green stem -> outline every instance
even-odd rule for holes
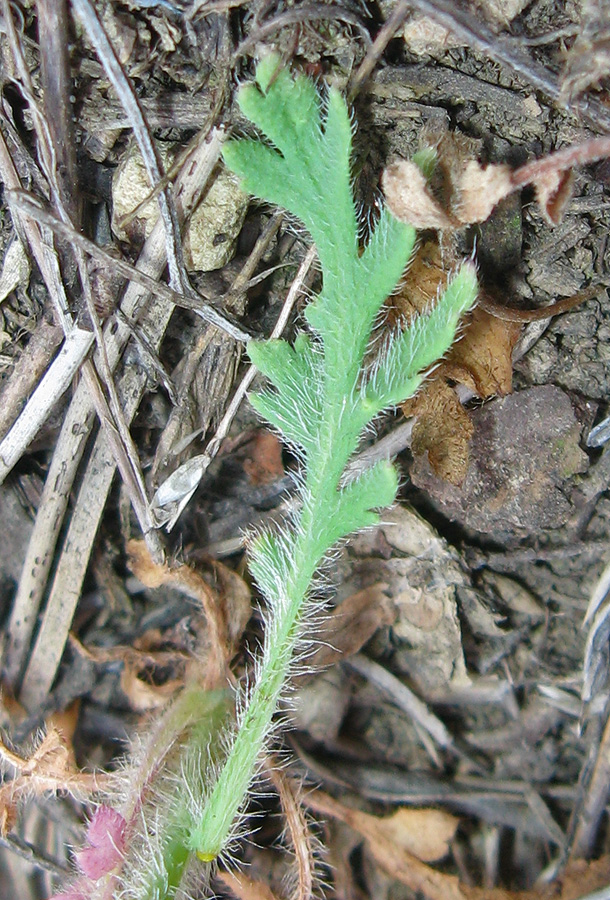
[[[334,405],[327,412],[322,428],[317,459],[308,460],[308,473],[304,493],[308,499],[301,512],[291,565],[286,581],[284,599],[273,612],[274,619],[268,626],[273,636],[273,644],[269,638],[257,682],[233,740],[233,745],[206,804],[201,820],[191,834],[190,847],[205,863],[216,859],[228,842],[237,815],[244,802],[259,757],[270,729],[280,695],[286,683],[295,648],[300,636],[303,611],[312,579],[328,547],[320,535],[321,526],[319,512],[321,500],[337,489],[346,461],[336,460],[331,451],[336,445],[335,435],[341,426],[343,406]],[[346,384],[346,397],[351,395],[350,386]]]

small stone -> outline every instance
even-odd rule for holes
[[[184,257],[187,270],[206,272],[221,268],[233,258],[237,239],[244,221],[249,201],[248,196],[240,189],[238,177],[220,167],[203,199],[193,213],[186,227],[184,237]],[[159,217],[159,208],[156,198],[144,204],[135,218],[125,224],[122,220],[151,194],[151,185],[139,149],[133,144],[116,171],[113,181],[113,203],[112,230],[119,239],[133,243],[140,243],[149,236]],[[178,151],[177,145],[158,142],[157,148],[165,168],[170,167]]]
[[[472,412],[474,431],[467,474],[461,487],[454,486],[434,475],[425,455],[415,458],[411,473],[412,481],[432,497],[446,516],[484,534],[507,535],[518,533],[536,533],[543,529],[559,527],[567,521],[573,510],[569,497],[571,476],[587,470],[588,458],[579,445],[582,428],[567,393],[553,385],[543,385],[497,399]]]

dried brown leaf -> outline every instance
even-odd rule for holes
[[[454,228],[459,225],[451,215],[446,212],[432,194],[426,178],[415,163],[405,160],[398,160],[387,167],[382,176],[382,186],[388,206],[393,215],[400,220],[408,223],[418,229],[439,229]]]
[[[423,242],[418,248],[417,252],[406,273],[400,290],[392,299],[393,306],[408,323],[416,315],[426,311],[436,300],[441,290],[446,286],[448,279],[447,270],[443,263],[438,242],[431,240]],[[451,267],[452,259],[448,265]]]
[[[368,841],[374,856],[394,853],[397,857],[402,853],[415,856],[424,862],[434,862],[444,858],[449,851],[449,845],[454,836],[460,820],[440,809],[414,809],[402,808],[388,816],[374,816],[357,809],[353,809],[321,791],[314,791],[307,796],[307,804],[318,812],[331,816],[344,822],[360,834]]]
[[[412,450],[416,455],[427,454],[434,473],[452,484],[459,485],[464,480],[468,466],[470,441],[474,432],[469,415],[460,402],[450,382],[464,385],[482,399],[509,393],[512,389],[512,351],[521,329],[521,324],[498,318],[478,306],[464,321],[460,338],[437,367],[433,376],[427,379],[419,392],[402,406],[405,415],[416,417],[412,439]],[[420,247],[399,294],[392,299],[395,310],[390,315],[397,319],[408,319],[430,306],[446,283],[447,277],[438,243],[428,240]]]
[[[139,712],[144,712],[154,709],[161,709],[175,693],[184,686],[183,678],[168,681],[158,686],[140,679],[140,671],[139,667],[127,663],[122,670],[120,680],[121,688],[128,700],[132,709]]]
[[[151,588],[157,588],[167,584],[200,604],[207,620],[206,637],[209,642],[209,651],[205,677],[210,686],[222,683],[226,676],[230,660],[234,653],[236,643],[246,624],[250,614],[249,592],[242,580],[219,564],[214,564],[216,574],[221,583],[221,594],[209,585],[201,573],[194,567],[184,564],[172,568],[166,564],[159,565],[152,560],[144,542],[131,540],[128,544],[129,562],[131,570],[142,583]]]
[[[241,872],[234,870],[232,871],[221,871],[217,873],[216,878],[240,900],[277,900],[277,898],[268,885],[258,880],[253,879]]]
[[[389,816],[375,816],[347,806],[324,792],[317,790],[309,793],[305,799],[308,806],[317,812],[340,820],[355,830],[366,839],[375,857],[386,860],[394,856],[397,862],[401,854],[406,854],[407,863],[413,856],[424,862],[438,861],[446,856],[459,823],[457,818],[441,810],[401,808]]]
[[[599,83],[601,79],[610,74],[610,8],[606,0],[583,0],[581,24],[578,36],[567,54],[561,89],[563,97],[572,101],[591,87]]]
[[[251,483],[257,486],[271,483],[284,475],[284,467],[282,457],[282,444],[276,435],[265,429],[259,429],[254,435],[252,440],[246,445],[247,454],[244,460],[243,467]]]
[[[458,229],[466,225],[485,222],[499,202],[527,185],[534,185],[543,216],[551,224],[558,224],[571,196],[573,167],[607,157],[610,153],[610,140],[603,137],[572,146],[527,163],[514,170],[504,164],[491,164],[484,166],[475,158],[475,143],[456,132],[446,132],[437,136],[432,134],[425,136],[429,147],[434,147],[437,157],[433,187],[414,162],[398,160],[390,164],[382,176],[382,184],[389,209],[399,219],[421,229]]]
[[[401,406],[405,416],[412,416],[416,417],[412,435],[412,451],[416,456],[427,454],[431,466],[436,475],[453,484],[458,485],[462,483],[466,475],[469,460],[468,445],[473,433],[473,427],[469,415],[460,402],[453,388],[448,383],[441,373],[427,380],[423,389]]]
[[[559,169],[554,171],[541,174],[534,182],[536,199],[541,209],[542,214],[549,224],[556,225],[561,222],[566,208],[572,196],[573,174],[571,169]]]
[[[210,560],[210,565],[213,571],[222,606],[225,611],[225,615],[231,655],[235,653],[247,624],[252,614],[251,591],[245,580],[236,572],[217,560]]]
[[[503,396],[512,392],[512,353],[516,342],[521,332],[521,324],[501,319],[487,312],[482,307],[477,307],[465,322],[460,340],[455,343],[440,368],[444,377],[469,387],[482,399],[488,399],[498,395]]]
[[[317,649],[308,662],[312,668],[316,670],[348,658],[358,652],[382,626],[392,624],[396,617],[396,611],[385,592],[387,584],[378,582],[347,597],[326,618],[316,634]]]
[[[491,214],[496,205],[515,190],[511,177],[511,169],[504,164],[483,166],[476,160],[470,160],[462,173],[453,203],[455,215],[462,224],[480,223],[485,221]]]
[[[0,739],[0,762],[4,770],[13,775],[0,789],[0,834],[5,835],[15,823],[18,803],[24,799],[49,793],[64,792],[79,798],[87,797],[100,788],[101,779],[93,774],[79,771],[75,763],[73,750],[71,744],[55,726],[50,726],[45,734],[29,757],[24,757],[11,749]]]

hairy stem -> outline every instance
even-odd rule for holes
[[[256,684],[239,725],[230,753],[206,804],[202,819],[191,836],[191,847],[201,859],[207,862],[214,860],[226,846],[239,811],[243,804],[259,757],[264,746],[281,693],[286,684],[294,653],[300,637],[304,606],[314,574],[329,546],[321,533],[320,513],[324,499],[337,491],[345,463],[344,459],[337,461],[331,450],[336,446],[335,433],[342,428],[343,400],[352,395],[356,388],[358,365],[353,372],[343,376],[344,391],[339,394],[340,404],[336,399],[338,393],[336,383],[332,392],[334,401],[326,405],[318,452],[309,464],[303,493],[306,498],[295,532],[296,540],[283,591],[283,602],[277,604],[273,622],[273,643],[263,657]]]

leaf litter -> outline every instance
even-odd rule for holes
[[[594,540],[607,538],[608,505],[580,481],[597,465],[596,457],[584,457],[580,440],[590,426],[594,409],[586,408],[572,392],[576,377],[555,368],[557,386],[532,393],[532,384],[546,385],[539,372],[512,369],[516,343],[524,326],[484,309],[484,297],[462,337],[406,412],[414,417],[411,476],[425,492],[405,492],[450,538],[445,545],[408,510],[341,555],[329,579],[339,590],[336,614],[323,624],[311,668],[333,666],[321,675],[302,675],[312,698],[334,671],[332,689],[325,694],[332,714],[310,726],[318,761],[336,753],[345,779],[351,770],[361,772],[348,807],[338,780],[334,802],[375,827],[411,811],[378,804],[407,765],[418,774],[418,804],[444,804],[440,787],[433,800],[425,792],[426,774],[438,767],[449,782],[465,775],[461,806],[450,807],[461,825],[453,839],[448,838],[452,873],[400,856],[400,837],[390,827],[378,839],[373,855],[360,833],[361,866],[346,858],[344,874],[353,897],[368,887],[369,895],[390,896],[389,883],[374,875],[379,868],[426,897],[579,898],[609,882],[607,858],[571,862],[552,886],[531,889],[475,888],[468,884],[485,866],[497,883],[533,882],[549,859],[539,847],[547,846],[550,823],[531,839],[529,855],[518,841],[535,807],[543,820],[550,807],[564,829],[596,796],[573,795],[585,747],[605,746],[590,725],[580,738],[578,615],[585,611],[588,568],[600,564]],[[159,708],[193,663],[217,678],[242,640],[257,640],[257,613],[244,633],[251,590],[234,571],[217,562],[215,574],[195,560],[220,521],[235,535],[280,502],[289,505],[289,492],[274,436],[259,434],[249,460],[228,449],[184,535],[188,562],[172,570],[155,563],[141,546],[137,583],[123,566],[129,604],[108,614],[102,611],[99,585],[81,603],[54,703],[78,691],[78,667],[93,667],[95,675],[84,682],[83,721]],[[154,16],[144,4],[104,5],[104,21],[123,52],[123,61],[137,59],[150,93],[143,97],[154,128],[169,127],[163,116],[173,78],[183,91],[206,82],[190,57],[194,27],[203,57],[218,38],[204,27],[209,17],[194,3],[190,20],[171,19],[178,7]],[[491,205],[516,188],[521,166],[461,160],[440,204],[437,188],[420,178],[421,225],[443,230],[440,243],[422,242],[421,268],[410,279],[408,301],[430,303],[438,291],[438,280],[455,265],[448,231],[485,217]],[[418,124],[433,109],[436,73],[461,68],[462,88],[479,86],[478,102],[453,92],[435,108],[443,114],[444,103],[458,129],[481,140],[485,89],[497,77],[478,55],[451,51],[451,41],[435,45],[444,65],[425,69],[430,95],[403,99],[391,126],[400,132],[403,114]],[[51,724],[41,744],[17,755],[21,761],[7,782],[7,819],[13,831],[20,826],[13,799],[63,788],[73,779],[85,798],[93,787],[80,775],[67,739],[59,738]],[[336,661],[363,651],[395,677],[416,687],[417,698],[442,718],[459,740],[441,751],[370,681]],[[583,3],[583,35],[571,45],[564,65],[564,93],[568,96],[603,85],[606,67],[598,3]],[[557,219],[562,208],[570,225],[576,202],[569,199],[571,163],[538,179],[537,193],[547,219]],[[231,891],[239,896],[285,896],[281,883],[263,866],[264,851],[245,850],[253,877],[225,875]],[[330,37],[310,24],[303,35],[284,22],[275,38],[287,52],[318,66]],[[553,41],[551,25],[567,29],[566,12],[546,3],[527,11],[517,27],[525,27],[528,38],[549,32],[548,60],[556,65],[562,37]],[[476,547],[507,566],[502,592],[493,579],[477,578],[451,544],[473,537]],[[571,278],[604,276],[605,250],[571,244],[567,236],[561,259],[570,265]],[[547,135],[549,110],[539,94],[523,132],[530,156],[543,157],[551,148]],[[98,159],[113,166],[126,150],[113,107],[107,131],[87,135]],[[493,853],[481,850],[485,806],[492,810],[496,838],[517,837],[502,867],[493,868]],[[553,323],[541,343],[555,340],[553,360],[561,359],[561,341],[587,347],[586,313],[573,321],[573,333],[560,321]],[[576,172],[577,200],[598,214],[605,190],[594,169]],[[588,647],[600,667],[593,691],[587,681],[587,702],[597,699],[597,710],[606,690],[603,627]],[[144,411],[137,427],[144,457],[167,410],[158,402]],[[99,746],[99,730],[78,736],[79,761],[88,758],[108,763],[112,755]],[[581,144],[591,137],[553,111],[558,143]],[[527,251],[535,256],[537,229],[551,241],[567,232],[545,232],[536,212],[526,206]],[[108,101],[100,70],[84,67],[84,83],[99,108]],[[23,301],[9,293],[3,306],[14,337],[23,321]],[[110,522],[103,529],[99,552],[110,546],[121,557],[129,528],[120,537]],[[186,346],[193,331],[185,318],[170,336],[165,364],[172,369],[171,343]],[[353,36],[337,26],[342,49],[354,65],[363,57]],[[508,478],[479,493],[489,468],[502,470],[520,456]],[[366,790],[364,772],[380,761],[378,794]],[[587,563],[582,576],[570,568],[560,541]],[[506,787],[519,788],[521,805],[516,816],[509,812]],[[531,703],[532,685],[555,699],[551,715],[547,701]],[[594,306],[598,329],[608,328],[603,298]],[[594,401],[604,401],[603,382],[581,392]],[[520,97],[500,78],[495,99]],[[172,130],[193,122],[178,105]],[[435,654],[449,666],[443,678],[433,675]],[[373,115],[387,122],[388,104],[373,103]],[[271,846],[279,833],[268,826],[258,837]],[[463,486],[460,501],[446,501],[452,484]],[[531,799],[531,785],[540,790],[546,814]],[[53,432],[42,436],[42,457],[53,444]],[[479,467],[469,489],[467,477],[474,456]],[[512,598],[532,584],[531,602]],[[513,306],[495,282],[492,297]],[[537,552],[542,562],[511,562]],[[502,136],[502,124],[490,119],[489,131]],[[516,290],[524,306],[538,296]],[[538,434],[538,449],[522,438],[530,432]],[[211,640],[200,603],[218,637]],[[477,773],[479,797],[468,782]],[[410,314],[395,297],[399,317]],[[211,109],[206,94],[199,119]],[[329,852],[338,832],[329,828]],[[421,811],[433,823],[437,811]]]

